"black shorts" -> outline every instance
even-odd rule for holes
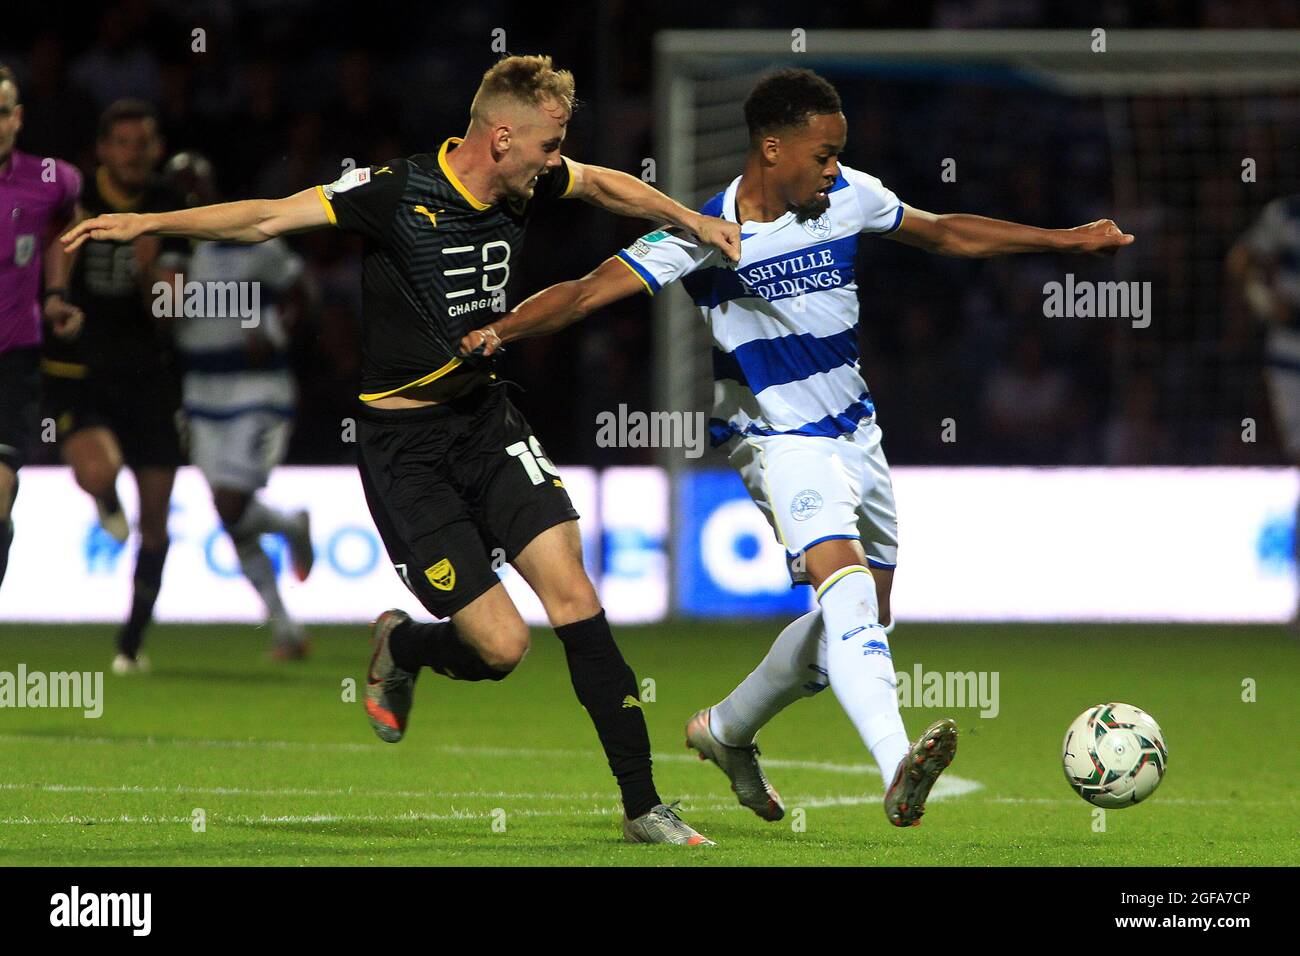
[[[96,414],[87,401],[86,366],[44,359],[41,364],[43,375],[43,413],[54,422],[56,436],[60,439],[66,438],[83,428],[106,425],[102,417]]]
[[[62,440],[85,428],[105,427],[114,434],[127,465],[133,468],[150,467],[175,468],[184,463],[178,420],[180,401],[179,385],[170,367],[163,365],[142,370],[139,374],[115,374],[92,370],[82,378],[52,372],[46,362],[45,387],[46,414],[54,420],[58,438]]]
[[[0,461],[16,472],[26,462],[28,451],[36,436],[40,404],[41,384],[39,369],[39,348],[16,348],[0,354]]]
[[[442,405],[396,411],[363,407],[358,417],[359,469],[369,508],[395,569],[427,610],[439,617],[450,617],[500,581],[495,570],[514,559],[542,531],[579,517],[558,475],[525,420],[499,386],[491,386]]]

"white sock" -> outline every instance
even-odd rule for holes
[[[270,507],[254,497],[249,502],[243,514],[231,532],[233,537],[236,533],[241,538],[255,536],[262,533],[272,533],[289,534],[296,530],[295,516]]]
[[[779,712],[796,700],[814,695],[828,686],[825,652],[825,632],[822,625],[822,611],[818,607],[786,626],[762,661],[726,698],[710,710],[710,729],[722,743],[732,746],[746,746],[752,743],[757,732]]]
[[[234,541],[242,572],[254,587],[264,603],[275,638],[281,640],[296,630],[296,625],[289,616],[280,596],[273,565],[262,547],[258,535],[242,536]]]
[[[824,581],[817,594],[825,624],[829,678],[834,693],[878,764],[887,788],[910,746],[899,711],[895,673],[886,635],[878,620],[878,606],[874,580],[866,567],[859,565],[840,569]]]

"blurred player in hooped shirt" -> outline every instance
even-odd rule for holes
[[[0,64],[0,583],[5,577],[14,530],[11,514],[18,490],[18,472],[35,437],[40,405],[42,316],[57,336],[75,336],[80,327],[82,314],[66,300],[66,286],[70,258],[56,238],[75,220],[82,179],[75,166],[61,160],[34,156],[14,149],[23,119],[20,91],[12,71]]]
[[[278,661],[300,660],[307,655],[308,641],[303,627],[287,612],[278,587],[276,570],[261,543],[263,533],[283,534],[296,577],[305,580],[314,562],[308,511],[285,512],[261,500],[258,492],[267,485],[272,469],[284,459],[296,405],[296,389],[288,358],[290,328],[307,297],[303,263],[282,238],[254,244],[211,241],[194,242],[183,264],[184,281],[206,287],[256,289],[257,311],[251,322],[222,309],[178,312],[171,324],[182,372],[182,406],[188,455],[208,482],[218,516],[235,549],[240,568],[263,602],[273,643],[269,656]],[[199,153],[183,150],[164,163],[163,178],[190,208],[219,201],[211,162]]]

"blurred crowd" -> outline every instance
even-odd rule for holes
[[[880,176],[907,203],[936,211],[964,211],[1056,227],[1129,214],[1154,227],[1146,253],[1123,278],[1152,280],[1162,329],[1150,336],[1112,320],[1044,319],[1042,286],[1072,270],[1078,278],[1116,278],[1114,263],[1040,256],[978,262],[932,258],[890,242],[867,243],[857,271],[863,306],[863,364],[895,463],[1153,464],[1281,461],[1266,426],[1260,444],[1242,446],[1240,418],[1269,418],[1257,365],[1258,337],[1208,273],[1270,195],[1247,192],[1231,175],[1199,188],[1210,195],[1180,196],[1183,180],[1170,174],[1139,193],[1143,205],[1117,209],[1112,147],[1102,105],[1039,91],[827,74],[840,88],[851,124],[847,163]],[[789,5],[755,0],[721,8],[675,0],[651,4],[394,3],[338,4],[296,0],[119,0],[59,6],[58,20],[33,3],[6,10],[0,57],[18,72],[26,112],[18,148],[93,168],[95,119],[108,102],[131,95],[158,105],[169,150],[196,149],[212,158],[224,198],[277,197],[335,179],[347,167],[430,150],[464,130],[472,90],[500,50],[550,53],[577,76],[580,101],[565,150],[577,159],[637,172],[653,150],[652,35],[659,28],[788,27]],[[504,369],[552,458],[565,463],[614,464],[648,460],[646,451],[595,447],[595,414],[623,403],[648,410],[653,402],[650,305],[637,299],[553,338],[512,346]],[[1300,3],[1263,0],[1101,2],[1073,12],[1047,0],[869,0],[798,11],[804,27],[1300,27]],[[353,449],[340,441],[340,421],[354,414],[359,358],[359,242],[328,230],[295,238],[320,304],[301,324],[294,347],[301,410],[289,455],[290,463],[350,462]],[[512,274],[512,302],[553,281],[580,276],[644,229],[575,204],[531,227],[528,254]],[[1206,241],[1187,242],[1189,209],[1215,203]],[[1242,155],[1229,126],[1218,125],[1195,147]],[[957,158],[957,183],[940,181],[940,162]],[[1154,132],[1149,151],[1173,148]]]

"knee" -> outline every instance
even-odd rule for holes
[[[111,461],[97,461],[82,462],[74,467],[74,476],[79,486],[87,493],[97,498],[101,497],[113,489],[116,481],[118,469]]]
[[[601,611],[601,603],[594,587],[584,571],[580,569],[575,574],[566,576],[564,580],[549,590],[542,600],[550,622],[554,628],[589,619]]]
[[[0,463],[0,520],[7,520],[16,499],[17,489],[17,478],[15,472],[5,464]]]
[[[484,664],[493,672],[491,679],[502,680],[516,668],[529,650],[530,644],[527,626],[520,621],[518,625],[509,627],[494,635],[491,640],[481,643],[477,650]]]

